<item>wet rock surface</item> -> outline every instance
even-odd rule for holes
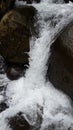
[[[7,104],[5,102],[1,102],[0,105],[0,112],[1,112],[8,108]]]
[[[49,78],[49,79],[54,86],[58,89],[62,91],[68,95],[73,101],[73,26],[72,26],[73,24],[72,24],[66,28],[58,38],[52,46],[51,49],[51,54],[49,64],[47,75]]]
[[[12,128],[12,130],[39,130],[41,126],[41,123],[42,123],[42,116],[38,113],[36,114],[35,118],[38,118],[36,119],[36,124],[34,123],[33,124],[31,123],[32,121],[30,121],[30,115],[27,114],[26,116],[24,116],[24,113],[21,112],[17,113],[16,115],[8,119],[8,123],[11,129]],[[27,117],[26,120],[25,117]],[[35,120],[34,118],[33,120]],[[35,122],[35,121],[34,121]],[[30,123],[29,123],[30,122]]]
[[[20,18],[22,17],[21,16],[18,12],[14,11],[12,11],[10,12],[4,16],[0,24],[0,54],[9,62],[21,63],[26,63],[27,65],[28,61],[28,56],[26,52],[30,51],[29,50],[29,32],[27,28],[26,29],[25,24],[23,18],[24,20],[24,17]],[[23,22],[21,24],[21,19]],[[24,59],[24,62],[23,61]]]
[[[10,127],[14,130],[29,130],[30,129],[30,125],[29,124],[24,118],[22,114],[23,113],[18,113],[17,115],[7,120],[10,120],[8,121],[10,125]]]
[[[6,74],[9,79],[11,80],[15,80],[23,76],[24,76],[25,71],[27,67],[24,67],[24,65],[8,65],[6,70]]]
[[[28,57],[29,47],[29,39],[31,35],[31,29],[30,31],[31,26],[33,26],[33,22],[34,18],[33,18],[35,14],[36,10],[32,6],[28,7],[29,6],[25,6],[21,8],[20,7],[10,11],[4,15],[0,23],[0,53],[6,60],[8,62],[23,64],[28,64],[28,59],[29,55]],[[31,24],[32,22],[32,25]]]
[[[8,78],[12,80],[18,79],[18,78],[22,76],[26,69],[29,64],[28,57],[29,59],[29,55],[28,55],[30,47],[29,48],[30,44],[29,46],[29,40],[32,35],[37,35],[36,30],[35,32],[34,22],[36,22],[36,16],[35,18],[36,13],[36,9],[34,7],[30,6],[22,6],[17,7],[13,7],[15,8],[7,12],[6,13],[2,18],[0,22],[0,56],[1,54],[0,61],[0,73],[6,72]],[[5,65],[4,61],[5,59],[6,63]],[[4,67],[6,64],[6,70]],[[2,58],[3,56],[3,60]]]

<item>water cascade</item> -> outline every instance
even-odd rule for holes
[[[50,48],[53,43],[67,25],[73,21],[73,5],[70,1],[68,4],[65,4],[63,0],[42,0],[38,3],[33,2],[32,5],[37,11],[36,18],[37,16],[37,27],[39,27],[39,32],[38,37],[34,36],[31,37],[30,42],[30,48],[29,57],[30,55],[29,62],[29,67],[26,71],[25,77],[23,77],[17,80],[9,82],[7,86],[5,95],[6,99],[6,101],[9,107],[4,111],[0,113],[0,130],[13,130],[10,125],[8,120],[12,117],[13,117],[20,112],[21,112],[25,120],[29,123],[30,127],[29,130],[73,130],[73,109],[69,97],[62,92],[54,88],[54,87],[50,82],[46,80],[47,64],[47,62],[49,59],[51,52],[50,53]],[[16,5],[25,5],[28,3],[24,2],[20,1],[21,2],[16,1]],[[30,6],[30,4],[27,5]]]

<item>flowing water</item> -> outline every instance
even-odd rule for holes
[[[39,37],[37,38],[36,36],[32,36],[30,40],[30,48],[29,57],[30,55],[29,62],[29,67],[27,71],[26,72],[25,77],[20,78],[19,80],[13,81],[8,81],[8,85],[7,82],[2,82],[7,84],[6,87],[6,94],[5,92],[6,103],[8,104],[9,108],[4,111],[0,113],[0,130],[11,130],[8,123],[8,118],[10,118],[16,115],[17,113],[22,112],[24,117],[28,122],[31,126],[33,126],[31,130],[73,130],[73,110],[70,99],[69,99],[67,95],[56,89],[54,87],[50,82],[46,80],[47,64],[47,60],[48,62],[51,53],[50,51],[50,47],[58,36],[59,36],[62,31],[67,25],[73,21],[73,4],[70,2],[69,4],[65,4],[63,0],[41,0],[41,2],[37,4],[33,1],[32,6],[36,8],[37,12],[37,19],[38,19],[36,24],[39,25]],[[16,1],[17,6],[18,5],[24,5],[27,3],[25,2],[20,2]],[[6,81],[4,77],[3,81]],[[1,100],[3,100],[3,97],[1,97]]]

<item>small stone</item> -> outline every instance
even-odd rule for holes
[[[15,80],[23,76],[24,74],[24,66],[11,65],[7,67],[6,73],[7,77],[11,80]]]
[[[5,102],[1,102],[0,105],[0,112],[1,112],[8,108],[7,104]]]

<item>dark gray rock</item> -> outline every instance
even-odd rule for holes
[[[27,27],[25,26],[29,24],[26,21],[25,17],[23,16],[19,13],[14,10],[15,11],[11,11],[6,14],[3,18],[0,23],[0,53],[4,58],[7,62],[21,63],[26,64],[28,63],[28,54],[26,53],[24,53],[29,51],[29,31]]]
[[[24,65],[13,65],[15,64],[11,65],[10,64],[7,66],[6,73],[7,77],[11,80],[15,80],[23,76],[24,76],[25,71],[27,67],[25,66],[24,68]]]
[[[10,127],[11,128],[14,130],[29,130],[30,129],[30,125],[29,124],[24,118],[22,114],[23,113],[18,113],[16,116],[12,117],[9,119],[8,120]]]
[[[0,105],[0,112],[1,112],[8,108],[7,104],[5,102],[1,102]]]
[[[73,99],[73,24],[71,23],[62,33],[51,47],[51,54],[49,64],[47,75],[47,76],[53,85],[58,89],[62,91],[70,97],[71,97],[72,101]]]

